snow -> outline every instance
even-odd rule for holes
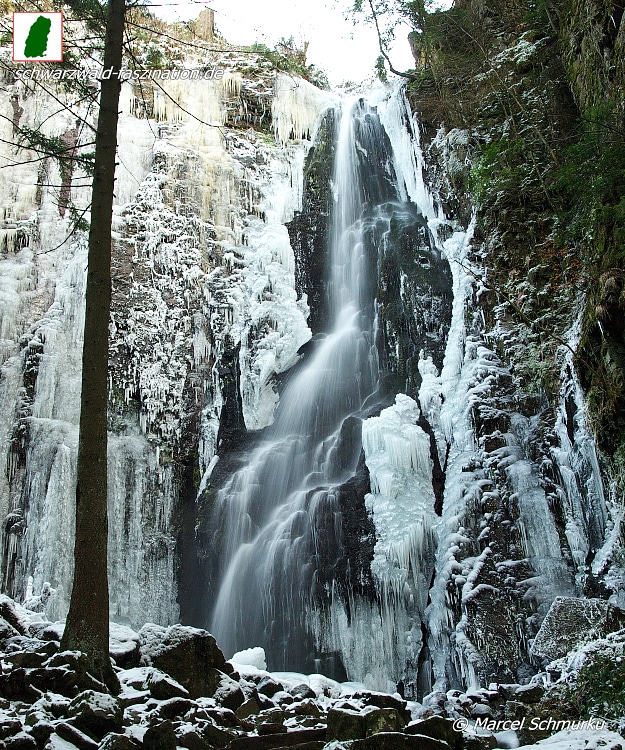
[[[266,662],[264,649],[260,647],[256,647],[237,652],[228,660],[236,666],[252,666],[259,670],[266,670],[267,666]]]
[[[591,731],[585,729],[565,729],[551,736],[532,745],[521,745],[518,750],[526,750],[539,747],[543,750],[622,750],[625,746],[623,738],[618,733],[605,730]]]

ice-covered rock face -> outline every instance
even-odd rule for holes
[[[122,89],[113,253],[113,302],[110,326],[109,567],[112,617],[138,626],[147,620],[168,624],[178,619],[176,515],[185,498],[192,499],[215,457],[226,373],[221,364],[226,352],[233,352],[242,421],[252,431],[270,423],[277,398],[272,379],[295,363],[299,347],[309,338],[306,301],[295,292],[293,255],[285,226],[301,200],[301,168],[311,132],[331,97],[306,83],[265,73],[248,86],[237,72],[228,71],[220,81],[171,81],[155,91],[148,120],[145,107],[127,84]],[[2,164],[25,163],[0,172],[3,213],[0,309],[2,372],[0,511],[3,519],[3,586],[15,596],[35,595],[50,581],[54,594],[46,597],[47,615],[61,618],[67,609],[73,567],[72,548],[86,242],[84,232],[71,232],[67,204],[81,212],[89,203],[87,182],[76,169],[71,190],[52,158],[38,166],[3,142]],[[71,116],[41,89],[8,80],[8,95],[2,98],[4,141],[14,139],[12,120],[28,127],[81,144]],[[233,108],[243,109],[252,93],[267,110],[252,115],[261,132],[237,129]]]
[[[556,595],[576,596],[606,569],[621,520],[608,518],[595,448],[586,428],[584,402],[569,353],[562,358],[562,390],[548,415],[545,401],[523,392],[505,358],[511,335],[497,310],[488,309],[484,272],[471,252],[471,226],[451,225],[424,184],[416,123],[402,95],[372,94],[363,113],[357,160],[364,176],[362,244],[371,255],[360,292],[369,301],[357,355],[378,369],[366,376],[370,395],[331,437],[338,447],[327,463],[337,475],[331,492],[317,492],[317,478],[302,507],[321,508],[305,537],[317,564],[307,611],[298,610],[313,658],[371,686],[393,690],[400,680],[409,695],[424,694],[433,686],[470,685],[495,679],[514,681],[530,671],[529,643]],[[323,114],[337,98],[294,78],[259,71],[250,81],[233,70],[218,81],[169,81],[145,103],[126,85],[123,90],[114,228],[113,305],[111,321],[109,478],[111,611],[114,618],[137,627],[148,621],[170,626],[180,616],[206,626],[205,593],[216,588],[196,559],[214,552],[209,502],[196,513],[196,498],[234,475],[239,458],[261,430],[275,428],[279,398],[302,349],[333,315],[337,284],[326,275],[329,218],[339,198],[332,175],[337,119]],[[89,138],[40,88],[7,80],[0,102],[0,191],[4,210],[0,236],[0,503],[3,589],[55,619],[65,616],[70,588],[86,249],[85,233],[71,233],[70,217],[89,206],[88,180],[77,166],[69,179],[52,158],[35,163],[9,144],[19,123],[77,147]],[[446,169],[454,169],[454,151],[467,142],[460,130],[446,138]],[[307,563],[298,568],[308,586],[313,578]],[[288,600],[286,575],[274,587]],[[267,643],[267,662],[283,646]],[[264,644],[238,643],[237,651]],[[312,158],[304,162],[318,131]]]

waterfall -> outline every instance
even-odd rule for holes
[[[407,395],[399,406],[391,406],[396,393],[407,385],[396,377],[404,366],[402,343],[390,342],[380,315],[380,286],[396,275],[404,295],[413,280],[398,272],[396,259],[410,247],[409,265],[416,267],[412,248],[419,247],[421,254],[435,253],[424,216],[407,198],[406,182],[399,177],[397,157],[377,108],[360,99],[346,102],[334,112],[335,138],[331,190],[333,198],[323,287],[325,331],[317,335],[284,384],[274,420],[243,459],[243,466],[226,477],[211,501],[209,530],[214,587],[210,628],[227,654],[253,646],[264,646],[270,669],[320,670],[333,676],[363,679],[378,687],[392,688],[405,673],[406,659],[418,660],[427,586],[433,563],[431,519],[435,518],[428,436],[414,422],[420,418],[419,406]],[[365,657],[352,645],[368,641],[363,629],[383,634],[379,652]],[[384,518],[399,502],[402,506],[402,529],[386,530]],[[397,410],[401,410],[395,441],[387,432]],[[402,130],[405,110],[397,111],[398,132]],[[345,497],[351,498],[349,512],[359,518],[346,518]],[[429,269],[424,291],[431,297],[428,283],[436,272]],[[423,458],[413,456],[415,439]],[[388,453],[387,468],[376,465]]]
[[[397,199],[388,141],[375,112],[362,101],[346,103],[341,110],[332,181],[334,203],[327,275],[328,332],[320,336],[308,360],[297,369],[283,391],[274,422],[241,469],[229,478],[218,494],[213,522],[216,544],[220,550],[220,583],[210,627],[226,652],[253,645],[264,645],[273,668],[302,667],[310,663],[310,637],[305,637],[307,613],[315,589],[321,546],[342,544],[336,488],[355,474],[361,451],[360,425],[363,412],[380,402],[376,394],[380,369],[376,347],[375,285],[377,257],[375,245],[383,242],[388,226],[386,202]]]

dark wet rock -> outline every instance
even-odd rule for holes
[[[4,747],[8,750],[37,750],[38,746],[35,738],[26,732],[22,731],[4,740]]]
[[[518,687],[514,694],[515,699],[524,703],[532,704],[537,703],[541,700],[545,693],[545,689],[542,685],[536,684],[527,685]]]
[[[360,701],[366,706],[374,706],[378,708],[391,708],[396,709],[406,722],[411,718],[410,713],[407,709],[407,705],[406,701],[402,699],[389,694],[374,692],[357,692],[352,695],[352,699]]]
[[[271,750],[281,748],[294,748],[312,742],[318,742],[326,740],[326,733],[325,729],[307,729],[291,731],[275,735],[253,736],[240,737],[232,741],[228,750]]]
[[[222,727],[227,727],[231,728],[238,727],[240,722],[233,710],[223,707],[216,707],[214,708],[209,708],[205,709],[206,716],[212,720],[218,725]]]
[[[6,595],[0,595],[0,620],[8,623],[17,634],[22,635],[26,635],[26,629],[21,620],[17,610],[16,603]],[[2,623],[0,621],[0,628],[2,627]]]
[[[20,632],[15,628],[5,619],[2,617],[0,617],[0,643],[2,643],[9,639],[20,635]]]
[[[176,728],[175,732],[177,739],[177,746],[187,748],[187,750],[211,750],[214,746],[201,736],[195,728],[188,724],[185,724]]]
[[[217,748],[224,748],[228,746],[232,740],[236,738],[236,735],[231,732],[217,726],[211,723],[205,722],[199,728],[199,732],[202,738],[208,742],[211,745]]]
[[[0,696],[10,700],[31,703],[37,700],[41,696],[41,692],[35,689],[32,685],[26,670],[22,668],[18,668],[13,670],[9,673],[0,674]]]
[[[260,704],[258,700],[254,698],[249,698],[240,706],[236,709],[235,713],[239,719],[244,719],[250,716],[255,715],[260,713],[262,709]]]
[[[327,736],[329,740],[349,740],[362,738],[366,737],[367,731],[367,723],[366,718],[363,712],[346,708],[332,708],[328,711],[327,720]]]
[[[99,745],[100,750],[137,750],[140,746],[139,744],[126,735],[115,733],[108,733]]]
[[[257,688],[258,692],[266,696],[271,698],[278,692],[284,691],[284,686],[280,683],[270,677],[266,676],[258,683]]]
[[[212,697],[221,705],[233,711],[240,707],[245,701],[245,697],[239,684],[223,673],[219,673],[221,678],[217,687]]]
[[[50,656],[57,652],[59,647],[59,643],[54,641],[43,641],[36,637],[29,637],[20,635],[9,639],[5,642],[4,647],[7,654],[11,654],[19,652],[24,652],[41,653]]]
[[[288,692],[295,700],[316,699],[316,695],[310,686],[305,683],[301,683],[289,689]]]
[[[498,684],[498,691],[501,696],[504,700],[508,700],[512,698],[516,691],[519,686],[518,684]]]
[[[12,711],[0,710],[0,740],[3,740],[8,737],[19,732],[22,727],[22,725],[17,715]]]
[[[463,734],[463,746],[464,750],[492,750],[498,746],[498,740],[492,735],[487,735]]]
[[[192,698],[213,695],[220,681],[218,670],[225,667],[226,661],[213,636],[204,630],[176,625],[169,628],[163,628],[153,625],[145,625],[140,632],[142,661],[155,667],[168,674],[187,689]]]
[[[160,717],[164,719],[173,719],[184,716],[195,704],[187,698],[175,697],[164,701],[157,707],[157,712]]]
[[[175,733],[173,724],[169,721],[164,721],[149,726],[144,735],[143,740],[143,748],[146,750],[175,750],[177,746],[177,737]]]
[[[147,685],[150,692],[153,697],[158,700],[166,700],[174,698],[188,698],[189,694],[188,690],[175,680],[167,675],[160,672],[153,672],[148,679]]]
[[[74,745],[80,750],[96,750],[98,747],[98,742],[69,722],[60,722],[55,725],[54,730],[58,736]]]
[[[287,728],[281,723],[270,721],[266,721],[260,723],[257,727],[258,735],[271,735],[283,733],[287,733]]]
[[[454,725],[452,720],[439,716],[431,716],[429,718],[409,724],[403,730],[406,734],[422,735],[441,740],[448,743],[453,748],[458,748],[462,740],[462,734],[454,729]]]
[[[490,717],[493,715],[491,709],[488,705],[480,703],[476,703],[471,709],[470,714],[472,718],[479,718]]]
[[[273,696],[273,702],[283,705],[288,705],[293,703],[294,699],[288,692],[284,691],[280,691]]]
[[[323,707],[313,699],[308,698],[292,705],[289,709],[289,713],[298,716],[307,716],[320,717],[326,713]]]
[[[114,623],[110,623],[109,648],[109,654],[114,660],[117,666],[123,669],[127,669],[138,666],[140,662],[140,638],[138,634],[130,628]]]
[[[366,736],[368,736],[382,732],[397,732],[402,731],[407,722],[396,708],[374,708],[364,713],[366,728]]]
[[[63,635],[65,624],[64,622],[58,622],[54,623],[48,623],[38,635],[38,637],[45,641],[50,641],[60,643]]]
[[[51,735],[55,730],[55,725],[46,720],[40,720],[29,726],[29,731],[36,741],[39,746],[43,746],[48,740]]]
[[[108,694],[89,690],[81,693],[69,704],[69,716],[73,719],[73,723],[81,730],[98,739],[102,739],[106,734],[118,732],[122,728],[123,722],[123,708],[117,699]]]
[[[48,658],[48,654],[29,651],[19,651],[12,653],[5,658],[5,662],[9,663],[15,668],[21,667],[27,669],[41,667]]]
[[[418,735],[409,735],[392,732],[378,733],[364,739],[355,740],[350,746],[355,750],[449,750],[449,745],[442,741],[429,737]]]

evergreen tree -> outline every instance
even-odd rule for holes
[[[83,360],[76,498],[75,572],[69,612],[61,645],[63,650],[79,650],[87,654],[90,672],[113,690],[120,688],[109,657],[109,598],[107,560],[108,534],[107,499],[107,412],[108,390],[108,332],[111,296],[111,260],[112,222],[119,97],[125,13],[125,0],[109,0],[103,63],[104,71],[112,68],[113,74],[101,82],[100,104],[95,143],[95,156],[90,223]]]

